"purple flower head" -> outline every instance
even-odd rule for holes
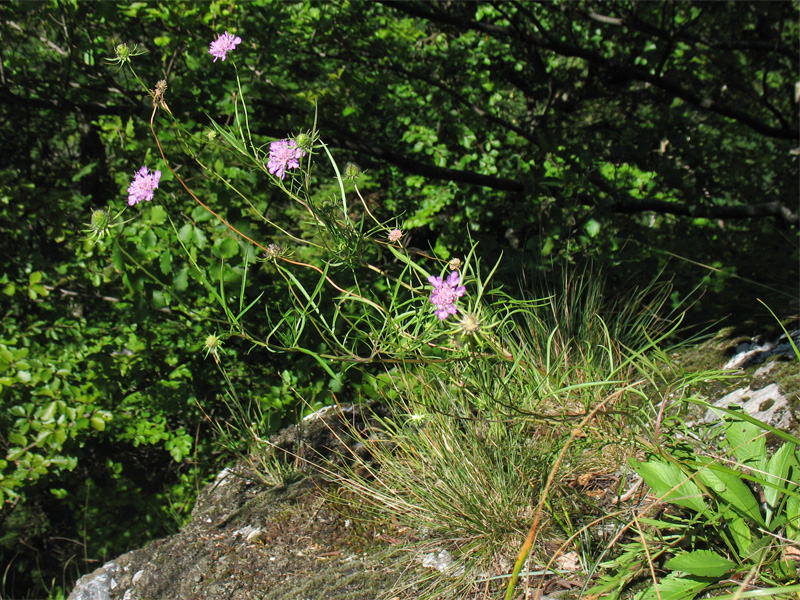
[[[389,241],[393,243],[397,243],[402,237],[402,231],[397,228],[393,228],[389,233],[387,237]]]
[[[288,168],[300,168],[299,159],[307,153],[297,146],[294,139],[272,141],[270,145],[269,157],[267,165],[269,173],[273,174],[283,180],[285,176],[285,170]]]
[[[158,186],[161,175],[161,170],[156,170],[151,173],[146,166],[142,166],[135,176],[131,184],[128,189],[128,204],[132,206],[142,201],[150,201],[153,199],[154,191]]]
[[[427,279],[434,287],[429,300],[437,307],[434,313],[441,321],[457,312],[455,305],[459,297],[463,296],[466,290],[465,286],[459,286],[460,278],[458,271],[452,271],[445,280],[439,277],[432,276]]]
[[[219,38],[211,43],[209,53],[215,57],[213,63],[219,58],[225,61],[227,52],[234,50],[236,46],[242,41],[240,37],[231,35],[226,30],[225,33],[219,36]]]

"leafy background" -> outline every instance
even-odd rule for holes
[[[149,130],[150,96],[110,60],[118,43],[144,51],[132,64],[143,81],[168,80],[167,105],[185,129],[181,133],[161,122],[159,137],[181,175],[201,197],[244,233],[288,243],[259,217],[293,210],[266,182],[208,136],[211,120],[228,121],[238,92],[232,61],[248,104],[253,135],[264,142],[310,129],[317,113],[319,131],[341,164],[352,159],[366,171],[360,186],[373,213],[404,228],[407,243],[446,258],[463,255],[474,239],[486,264],[503,257],[498,277],[520,293],[533,293],[567,265],[594,263],[620,294],[661,271],[674,284],[673,307],[692,297],[687,324],[701,326],[726,318],[737,325],[759,312],[755,298],[764,298],[779,315],[798,314],[797,13],[792,2],[664,3],[233,2],[86,3],[57,1],[1,3],[0,133],[4,149],[0,164],[1,289],[0,412],[3,594],[10,597],[63,596],[77,577],[117,554],[175,530],[187,519],[196,491],[245,441],[215,436],[207,416],[224,423],[230,415],[225,382],[202,351],[204,340],[223,323],[214,299],[189,268],[194,260],[231,290],[239,290],[243,259],[253,252],[192,201],[165,169],[156,201],[125,212],[101,241],[86,239],[91,211],[105,209],[115,216],[125,205],[125,189],[141,164],[163,169]],[[312,360],[260,351],[232,339],[224,346],[232,379],[271,432],[342,392]],[[266,265],[250,273],[250,290],[269,290],[278,312],[284,297],[280,279]],[[244,39],[228,61],[212,63],[207,44],[226,29]],[[371,395],[371,381],[350,379],[344,391],[349,400]],[[323,199],[332,184],[331,173],[318,172],[314,183]],[[213,173],[233,181],[253,203],[246,203]],[[195,157],[180,142],[180,135],[193,135]]]

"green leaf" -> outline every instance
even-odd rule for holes
[[[735,512],[729,510],[723,514],[727,528],[728,533],[736,545],[739,553],[742,557],[750,555],[749,549],[752,543],[752,534],[746,522]]]
[[[92,416],[90,420],[91,425],[95,430],[100,431],[104,431],[106,423],[102,417],[96,416]]]
[[[725,422],[726,440],[732,452],[741,463],[763,471],[766,467],[766,443],[760,427],[748,421],[733,418]]]
[[[759,507],[758,502],[748,487],[744,483],[739,475],[709,459],[708,464],[702,465],[698,470],[697,478],[701,481],[726,503],[761,526],[765,526]]]
[[[599,233],[602,227],[598,221],[594,219],[590,219],[585,225],[584,228],[588,235],[593,238]]]
[[[696,550],[675,556],[666,562],[665,566],[671,570],[680,571],[701,577],[713,577],[717,578],[721,577],[731,570],[736,567],[736,563],[710,550]]]
[[[23,447],[27,444],[27,440],[25,436],[17,432],[13,432],[8,435],[8,442],[15,445]]]
[[[800,465],[796,453],[794,444],[784,443],[773,455],[768,462],[766,470],[768,474],[764,477],[763,489],[766,506],[766,521],[768,525],[772,520],[777,503],[779,497],[785,489],[789,489],[790,485],[786,480],[790,470],[793,466],[797,472]]]
[[[239,244],[233,238],[224,238],[216,241],[212,249],[213,253],[220,258],[224,259],[228,259],[239,253]]]
[[[155,248],[157,244],[158,240],[156,234],[151,230],[153,229],[149,229],[143,233],[140,239],[141,248],[142,247],[149,250]]]
[[[656,584],[635,597],[635,600],[691,600],[701,591],[710,584],[706,581],[700,581],[687,577],[682,577],[675,573],[671,573]]]
[[[651,461],[644,463],[632,460],[631,464],[634,469],[645,481],[656,495],[671,503],[694,510],[699,513],[703,513],[706,509],[703,494],[699,487],[684,474],[676,464]]]
[[[788,496],[786,503],[786,519],[787,517],[786,533],[787,537],[796,541],[796,542],[800,542],[800,497],[794,496]]]
[[[189,243],[192,237],[193,227],[190,223],[187,223],[182,226],[178,232],[178,236],[181,242],[185,244]]]
[[[55,415],[57,405],[56,400],[48,404],[41,413],[40,418],[43,421],[49,421],[53,419]]]
[[[166,209],[162,206],[158,204],[151,204],[151,214],[150,216],[152,225],[159,225],[164,223],[167,219],[167,214]]]
[[[192,231],[192,236],[194,244],[197,248],[201,250],[205,247],[207,242],[207,238],[205,234],[200,228],[194,227]]]
[[[175,291],[180,292],[184,292],[188,287],[188,267],[183,267],[176,273],[173,279],[173,287]]]
[[[160,254],[159,259],[159,266],[162,274],[167,275],[171,273],[172,261],[172,253],[166,250]]]
[[[119,245],[115,244],[114,249],[112,253],[112,262],[117,271],[121,272],[125,272],[125,259],[123,254]]]

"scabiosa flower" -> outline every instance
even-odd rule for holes
[[[143,166],[136,174],[128,190],[128,204],[132,206],[144,200],[149,201],[153,200],[154,190],[158,188],[158,184],[161,176],[161,170],[156,170],[151,173],[147,167]]]
[[[296,145],[295,140],[291,139],[273,141],[270,145],[269,157],[267,165],[269,173],[273,174],[283,180],[285,176],[285,170],[288,168],[300,168],[299,159],[307,153],[304,150]]]
[[[389,233],[387,237],[390,242],[395,243],[399,242],[402,236],[402,231],[397,228],[393,228]]]
[[[226,58],[227,52],[234,50],[236,46],[242,41],[240,37],[231,35],[226,30],[225,33],[219,36],[219,38],[211,43],[209,53],[215,57],[213,63],[219,58],[224,61]]]
[[[460,277],[458,271],[452,271],[444,281],[441,277],[432,276],[427,279],[435,288],[431,293],[430,300],[437,308],[434,313],[440,320],[445,320],[448,316],[456,313],[456,303],[458,298],[464,295],[466,290],[464,286],[460,286]]]

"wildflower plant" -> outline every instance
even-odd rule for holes
[[[361,397],[377,399],[390,407],[382,426],[392,443],[363,442],[384,471],[362,461],[360,470],[332,476],[377,513],[435,536],[434,542],[423,541],[420,552],[444,542],[461,563],[458,576],[431,576],[427,592],[460,597],[480,582],[497,591],[509,580],[509,598],[525,564],[545,564],[547,557],[531,551],[537,538],[572,544],[575,532],[569,517],[560,519],[549,510],[560,501],[583,507],[560,481],[591,461],[617,470],[633,452],[637,431],[647,430],[640,413],[651,415],[648,393],[665,387],[670,369],[658,347],[670,331],[654,317],[667,295],[657,291],[655,305],[632,293],[629,306],[611,313],[625,316],[619,324],[603,317],[592,296],[577,309],[556,296],[546,300],[513,298],[492,281],[498,265],[486,265],[474,243],[449,249],[456,259],[402,245],[401,216],[371,209],[358,187],[367,175],[351,162],[341,170],[310,105],[308,130],[271,139],[252,131],[246,95],[233,59],[236,93],[225,120],[209,119],[202,133],[182,124],[167,106],[164,79],[151,91],[134,73],[128,53],[119,59],[153,98],[149,127],[176,206],[161,203],[161,171],[142,165],[127,190],[130,207],[146,202],[181,256],[157,259],[162,274],[173,274],[183,288],[196,281],[208,294],[203,307],[180,307],[190,317],[214,322],[215,333],[196,343],[231,388],[227,399],[252,452],[265,452],[268,415],[257,399],[237,392],[235,348],[308,358],[327,376],[328,399],[357,379]],[[227,31],[211,42],[205,59],[224,60],[243,40]],[[282,373],[283,390],[279,404],[297,401],[290,374]],[[612,437],[622,458],[602,452]],[[226,205],[225,198],[239,198],[244,211]],[[228,439],[235,437],[226,423],[217,428]],[[97,238],[109,228],[98,220]],[[541,310],[553,312],[553,321],[542,317]],[[138,260],[129,252],[117,260]]]

